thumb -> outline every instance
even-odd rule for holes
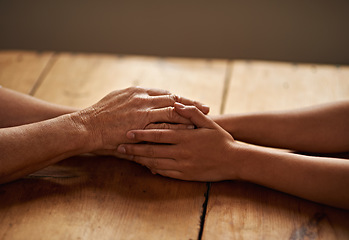
[[[215,128],[215,123],[208,117],[203,114],[199,109],[194,106],[187,106],[177,102],[175,102],[174,106],[177,113],[183,117],[188,119],[195,125],[199,128]]]

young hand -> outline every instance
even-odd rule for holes
[[[209,118],[193,106],[185,106],[175,102],[175,110],[183,117],[189,120],[197,126],[197,129],[187,130],[161,129],[139,130],[132,130],[127,133],[127,138],[140,142],[150,142],[145,144],[123,144],[118,147],[119,153],[128,155],[127,159],[137,162],[149,168],[153,173],[157,173],[161,175],[184,180],[207,181],[218,181],[226,179],[237,179],[237,161],[230,161],[232,152],[236,151],[237,145],[231,135],[225,131]]]

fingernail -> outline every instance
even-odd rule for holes
[[[130,139],[134,139],[135,138],[135,134],[132,132],[128,132],[126,136]]]
[[[196,127],[193,125],[189,125],[188,124],[187,129],[194,129]]]
[[[210,109],[210,107],[206,105],[201,106],[203,107],[204,111],[208,113]]]
[[[180,109],[184,109],[185,107],[186,106],[180,103],[176,102],[175,101],[175,106]]]
[[[118,145],[117,151],[121,153],[126,153],[126,148],[124,146],[120,145],[119,147]]]

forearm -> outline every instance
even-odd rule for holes
[[[237,140],[264,146],[283,148],[301,151],[330,153],[333,152],[342,152],[349,151],[349,102],[340,102],[329,104],[297,110],[278,112],[272,112],[249,114],[215,116],[214,120],[232,135]]]
[[[303,198],[317,202],[342,208],[349,209],[349,192],[346,191],[349,184],[349,161],[340,159],[322,158],[305,156],[282,152],[274,150],[267,150],[256,146],[240,145],[238,152],[238,159],[235,153],[231,155],[236,157],[232,161],[239,161],[239,167],[238,178],[268,187]]]
[[[71,113],[78,110],[78,109],[70,107],[62,106],[46,102],[33,97],[4,88],[0,88],[0,128],[5,127],[19,126],[20,125],[37,122],[53,118],[64,114]]]
[[[87,133],[84,128],[73,120],[70,115],[65,115],[54,119],[26,125],[15,127],[0,129],[0,183],[8,182],[55,163],[61,160],[71,156],[89,151],[86,141],[88,140]]]

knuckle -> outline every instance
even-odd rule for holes
[[[169,95],[167,95],[167,99],[169,100],[169,105],[172,105],[170,106],[174,105],[175,101],[176,103],[176,99],[175,95],[171,94]]]
[[[143,99],[145,98],[139,95],[133,95],[130,100],[131,105],[138,107],[143,104],[145,99]]]
[[[142,114],[146,122],[149,122],[151,118],[151,112],[149,111],[142,111],[138,113],[140,114],[138,115]],[[156,125],[152,124],[153,127]]]
[[[169,107],[167,111],[168,119],[172,120],[176,120],[177,118],[176,112],[175,111],[173,107]]]
[[[160,141],[162,138],[163,132],[158,130],[157,132],[156,130],[154,137],[156,141]]]
[[[138,86],[133,86],[128,88],[127,87],[127,91],[134,95],[140,94],[140,93],[144,92],[144,89]]]
[[[182,97],[178,95],[175,95],[175,101],[178,102],[182,102]]]
[[[133,87],[129,87],[125,89],[126,91],[130,92],[134,92],[136,87],[135,87],[131,86]]]
[[[181,99],[180,98],[179,96],[175,94],[171,94],[172,99],[176,102],[177,102]]]
[[[141,87],[137,86],[133,86],[132,89],[133,91],[138,92],[142,92],[143,89]]]

